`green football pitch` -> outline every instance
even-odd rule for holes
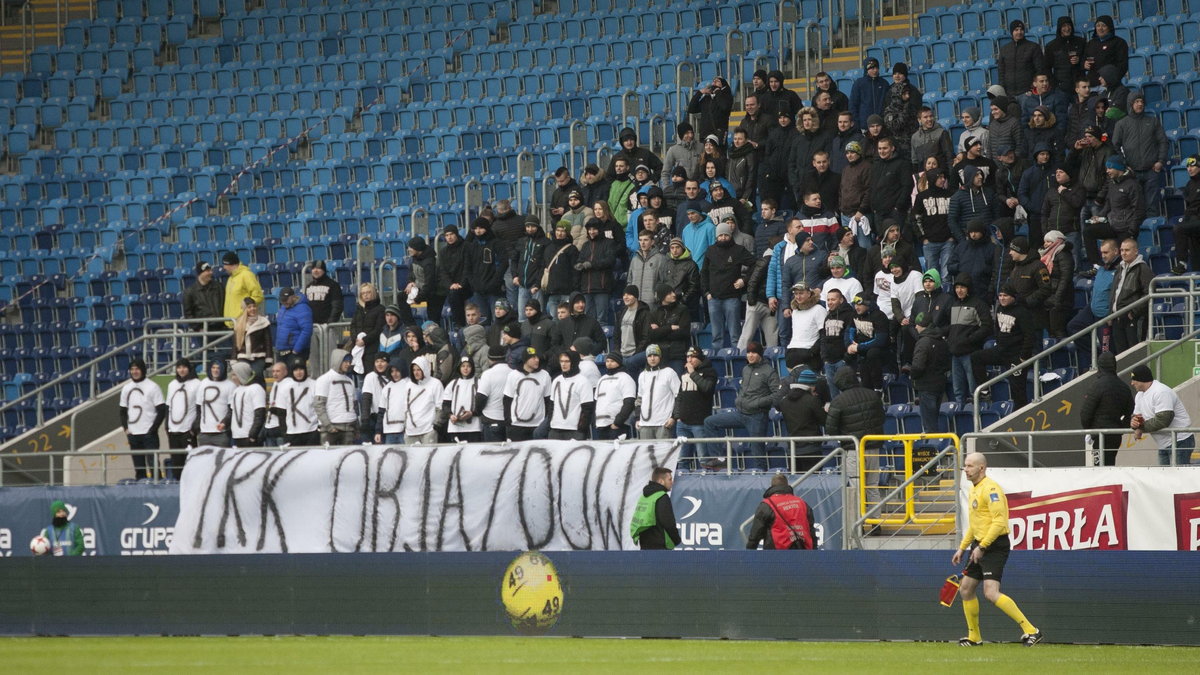
[[[946,643],[845,642],[839,643],[756,641],[531,638],[343,637],[143,637],[67,638],[0,638],[0,665],[6,673],[53,671],[99,673],[218,671],[228,673],[277,673],[412,672],[494,673],[671,672],[909,672],[948,671],[980,664],[989,672],[1186,672],[1194,669],[1200,652],[1193,648],[1060,645],[1044,644],[1029,649],[1018,644],[991,644],[969,649]]]

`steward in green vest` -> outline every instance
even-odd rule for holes
[[[85,549],[82,529],[74,523],[69,522],[69,514],[64,501],[56,500],[51,504],[52,524],[48,527],[44,528],[41,533],[49,542],[51,548],[48,554],[55,556],[78,556],[83,554]]]
[[[670,499],[668,493],[673,485],[673,475],[670,469],[659,467],[653,471],[651,480],[643,490],[643,494],[637,504],[630,525],[630,532],[633,539],[644,550],[669,550],[674,548],[681,539]]]

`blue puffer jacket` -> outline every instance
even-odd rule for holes
[[[276,352],[285,351],[304,353],[308,350],[313,330],[313,320],[312,311],[304,294],[298,294],[299,303],[290,308],[281,308],[278,312],[277,316],[276,339],[274,347]]]

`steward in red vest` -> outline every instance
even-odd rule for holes
[[[762,541],[766,550],[801,549],[816,549],[814,514],[804,500],[795,496],[785,474],[777,474],[772,477],[771,485],[764,494],[764,498],[756,510],[747,544],[747,549],[756,549]]]

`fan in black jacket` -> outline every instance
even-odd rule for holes
[[[1116,371],[1117,364],[1115,354],[1105,351],[1097,357],[1097,374],[1089,384],[1080,408],[1080,422],[1083,429],[1128,428],[1134,408],[1134,394],[1128,382],[1119,377]],[[1122,434],[1105,434],[1101,436],[1103,444],[1103,465],[1114,467],[1117,453],[1122,439]]]
[[[945,329],[933,323],[930,314],[919,314],[916,325],[919,336],[914,349],[910,373],[914,388],[917,394],[924,433],[937,433],[939,429],[938,413],[942,397],[946,389],[951,363],[949,348],[945,340]]]
[[[879,155],[873,160],[871,170],[869,203],[875,217],[873,222],[879,222],[891,218],[903,223],[909,210],[913,181],[908,160],[898,155],[891,138],[880,139],[877,149]]]
[[[318,260],[312,263],[311,280],[303,289],[312,312],[314,324],[324,324],[341,320],[343,308],[343,298],[341,286],[328,275],[326,263],[322,260]]]
[[[884,408],[881,396],[877,391],[859,383],[853,367],[847,365],[838,369],[835,375],[835,384],[841,392],[829,405],[825,425],[826,434],[831,436],[848,435],[860,438],[866,435],[879,435],[884,433]],[[867,443],[867,450],[863,458],[864,467],[867,473],[866,485],[879,485],[879,442]],[[878,499],[878,490],[868,490],[868,498]]]
[[[994,365],[1007,369],[1033,355],[1041,330],[1029,310],[1018,301],[1018,292],[1014,284],[1005,284],[999,293],[994,324],[995,346],[976,352],[972,357],[972,363],[985,366]],[[1014,372],[1009,378],[1010,394],[1015,407],[1019,409],[1029,402],[1025,370]]]
[[[655,298],[658,306],[650,312],[647,336],[649,342],[657,345],[662,349],[665,362],[668,366],[680,371],[691,340],[691,327],[689,311],[677,292],[668,284],[660,283],[655,286]]]

